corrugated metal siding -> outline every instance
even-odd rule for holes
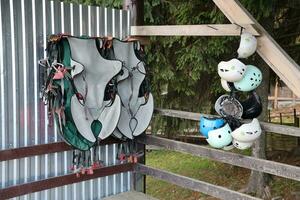
[[[53,33],[69,33],[73,35],[108,36],[123,38],[129,34],[129,13],[125,11],[106,8],[63,3],[58,1],[40,0],[0,0],[0,125],[0,149],[5,149],[61,141],[57,134],[55,125],[48,126],[46,108],[39,98],[40,83],[39,78],[39,68],[37,64],[37,60],[45,57],[46,36]],[[72,152],[62,152],[16,160],[0,162],[0,188],[69,173],[72,156]],[[57,188],[20,197],[22,199],[94,199],[129,190],[130,184],[130,172],[115,175]],[[116,164],[116,145],[105,145],[99,150],[106,165]]]

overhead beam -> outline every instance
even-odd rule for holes
[[[173,184],[192,190],[196,191],[215,197],[222,199],[233,199],[254,200],[259,200],[259,198],[253,197],[249,195],[241,193],[228,189],[227,188],[215,185],[202,181],[194,179],[173,173],[165,171],[166,170],[157,169],[143,165],[139,164],[136,164],[134,168],[135,168],[135,172],[142,173],[140,174],[148,175]]]
[[[242,24],[253,24],[256,29],[260,34],[260,37],[257,38],[258,42],[258,47],[257,52],[263,59],[289,88],[298,96],[300,96],[300,67],[279,45],[270,35],[255,19],[241,4],[238,0],[213,0],[217,6],[224,14],[228,18],[231,23]]]
[[[252,25],[248,24],[245,24],[240,26],[233,24],[205,24],[201,25],[169,25],[147,26],[131,26],[131,36],[240,36],[241,26],[245,28],[246,31],[253,34],[254,35],[258,36],[259,34]]]
[[[138,142],[148,145],[153,145],[166,148],[166,149],[181,152],[190,154],[195,156],[202,157],[225,163],[232,165],[250,169],[271,174],[295,180],[300,182],[300,167],[285,164],[281,163],[244,155],[225,151],[203,146],[197,145],[176,141],[155,136],[148,135],[137,138]]]

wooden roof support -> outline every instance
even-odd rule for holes
[[[169,25],[147,26],[131,26],[131,36],[239,36],[240,34],[241,27],[237,25],[233,24],[204,24],[200,25]],[[238,24],[245,28],[246,31],[256,36],[259,36],[259,33],[254,29],[252,25],[248,24],[242,24],[244,25]]]
[[[274,71],[285,83],[297,96],[300,96],[300,67],[278,44],[268,33],[254,18],[240,3],[238,0],[213,0],[218,7],[225,15],[231,23],[242,24],[253,24],[257,31],[260,33],[260,37],[258,37],[258,47],[257,52],[263,59]]]

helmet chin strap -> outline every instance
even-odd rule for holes
[[[228,82],[228,84],[230,88],[230,97],[235,98],[236,96],[236,92],[237,92],[236,88],[235,88],[233,83],[232,82]]]
[[[241,122],[240,120],[235,118],[236,117],[231,116],[227,116],[223,118],[226,120],[226,121],[230,126],[232,130],[234,130],[239,127],[240,127],[242,123]]]

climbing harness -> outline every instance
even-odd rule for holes
[[[97,38],[79,38],[63,35],[54,35],[49,37],[47,48],[47,59],[39,62],[44,68],[44,74],[49,74],[42,88],[43,98],[49,109],[49,115],[54,117],[58,125],[61,136],[67,143],[80,150],[88,150],[97,140],[97,138],[103,139],[109,136],[115,128],[112,122],[115,122],[115,127],[119,119],[120,109],[120,100],[116,92],[114,79],[121,69],[121,63],[118,61],[107,61],[101,57],[97,50],[96,45]],[[102,61],[108,66],[111,65],[114,71],[109,74],[105,68],[105,77],[99,67],[95,70],[90,66],[100,66],[99,64],[95,64],[95,60]],[[97,57],[97,59],[93,58],[94,63],[90,62],[90,57]],[[93,92],[94,86],[97,86],[97,90]],[[88,55],[81,52],[83,49]],[[77,49],[82,49],[79,53]],[[97,84],[99,80],[103,81]],[[101,87],[99,92],[99,85]]]
[[[149,124],[152,117],[154,106],[153,101],[153,97],[150,91],[149,81],[146,76],[145,62],[143,60],[143,51],[140,45],[137,41],[128,42],[124,42],[117,39],[113,39],[113,43],[114,53],[115,59],[121,60],[123,64],[122,67],[123,73],[118,76],[118,93],[120,96],[122,104],[120,120],[117,127],[120,132],[128,138],[132,139],[133,137],[141,134],[145,131]]]
[[[77,177],[83,174],[92,175],[95,169],[105,166],[100,159],[98,142],[107,138],[111,135],[121,140],[118,146],[117,160],[121,163],[127,162],[136,163],[145,153],[138,150],[137,143],[133,140],[125,142],[127,138],[131,139],[135,136],[139,135],[145,131],[149,124],[153,113],[153,97],[150,91],[150,85],[146,74],[143,48],[137,41],[125,42],[110,38],[88,37],[76,37],[68,35],[59,34],[57,35],[52,35],[48,38],[47,49],[47,58],[38,62],[41,67],[40,79],[43,83],[41,93],[41,97],[48,106],[48,115],[50,123],[54,119],[58,127],[58,131],[64,141],[75,148],[73,152],[73,161],[70,169],[75,173]]]

